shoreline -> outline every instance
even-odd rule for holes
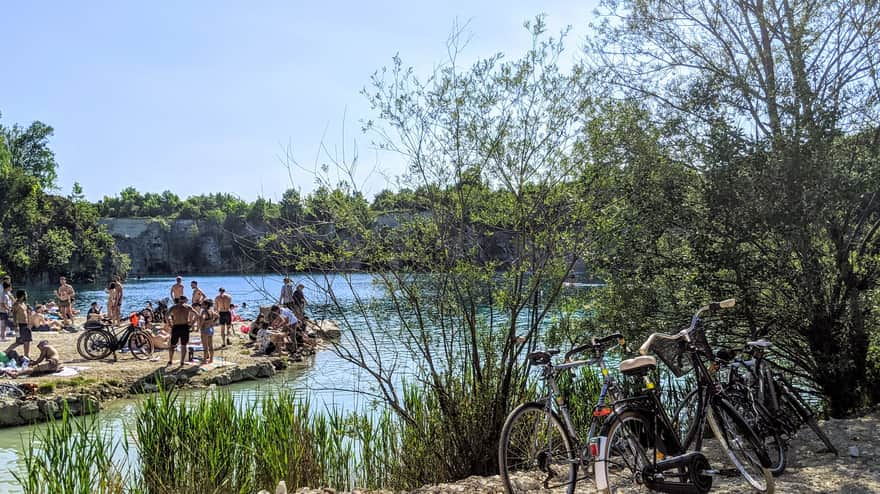
[[[74,333],[60,332],[35,332],[30,351],[32,358],[38,355],[35,343],[45,339],[59,351],[64,369],[75,368],[76,375],[57,376],[53,374],[15,379],[5,378],[1,382],[16,384],[32,383],[37,390],[21,399],[0,399],[0,428],[32,425],[61,417],[65,404],[71,415],[78,416],[99,413],[106,403],[158,391],[158,383],[183,389],[223,386],[249,380],[267,379],[286,369],[313,365],[314,361],[311,357],[302,357],[297,361],[287,355],[273,356],[254,356],[248,336],[240,331],[242,325],[249,325],[251,321],[233,323],[231,342],[225,349],[215,348],[217,364],[205,365],[194,362],[181,366],[166,367],[168,349],[154,350],[152,358],[147,360],[136,360],[129,352],[117,353],[117,359],[85,360],[76,352],[76,341],[83,333],[82,329]],[[310,325],[318,334],[316,353],[327,350],[331,340],[339,338],[338,326],[332,321],[310,321]],[[75,327],[82,328],[83,318],[75,320]],[[175,351],[175,362],[179,362],[179,353]]]

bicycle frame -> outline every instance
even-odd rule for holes
[[[590,439],[595,436],[598,421],[594,419],[591,423],[586,443],[582,443],[577,433],[566,403],[555,378],[565,371],[585,366],[595,366],[599,368],[603,378],[603,383],[598,400],[593,409],[593,417],[609,416],[612,410],[605,406],[606,400],[610,395],[613,401],[616,382],[605,365],[604,353],[589,359],[570,362],[557,365],[548,365],[542,371],[542,379],[548,382],[549,389],[548,393],[537,401],[544,404],[545,410],[556,413],[561,417],[567,433],[574,441],[581,464],[585,459],[583,444],[590,444]]]

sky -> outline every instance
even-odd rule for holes
[[[74,182],[80,182],[89,200],[115,195],[129,185],[143,192],[173,191],[182,197],[210,192],[228,192],[250,201],[259,196],[276,200],[291,186],[306,194],[315,188],[314,167],[328,161],[321,147],[338,156],[357,147],[360,162],[358,179],[368,196],[381,191],[405,166],[397,157],[384,155],[370,145],[371,137],[360,132],[360,120],[375,118],[360,91],[369,84],[370,75],[398,55],[420,75],[427,75],[446,56],[446,41],[455,23],[466,23],[471,39],[464,54],[470,61],[500,52],[513,59],[525,52],[530,38],[521,23],[543,12],[551,33],[571,25],[568,52],[574,58],[593,18],[593,1],[474,1],[402,2],[204,1],[95,1],[59,2],[6,2],[0,14],[0,37],[4,46],[0,76],[0,122],[7,126],[40,120],[56,129],[50,144],[59,165],[58,193],[68,194]],[[289,174],[283,158],[288,150],[301,167]]]

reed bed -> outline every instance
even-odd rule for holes
[[[197,400],[186,400],[174,391],[162,391],[144,399],[138,406],[133,431],[101,431],[94,417],[75,418],[66,413],[37,432],[24,447],[25,473],[18,479],[27,494],[89,493],[112,494],[163,494],[167,493],[210,494],[254,493],[262,489],[273,491],[277,482],[284,479],[289,487],[317,486],[348,490],[358,487],[373,488],[400,483],[390,478],[395,474],[401,435],[400,423],[389,413],[373,415],[345,414],[332,410],[316,413],[309,401],[297,399],[293,394],[283,392],[244,406],[237,405],[229,393],[222,391],[207,394]]]

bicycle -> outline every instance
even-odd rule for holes
[[[774,478],[768,469],[770,462],[762,443],[754,431],[726,399],[722,388],[711,376],[701,358],[712,358],[712,351],[699,327],[702,312],[732,307],[736,302],[731,299],[702,306],[694,315],[689,326],[674,335],[653,333],[639,349],[641,356],[622,361],[618,368],[624,376],[642,378],[645,386],[640,394],[616,401],[613,415],[607,419],[597,439],[599,456],[595,464],[596,488],[602,492],[615,492],[626,486],[644,486],[656,491],[683,494],[703,494],[711,489],[714,476],[721,472],[711,468],[708,460],[701,451],[706,423],[726,455],[753,490],[764,493],[773,493]],[[693,440],[685,445],[660,399],[659,391],[649,375],[657,366],[657,359],[648,352],[654,352],[678,378],[693,370],[697,379],[697,412],[695,416]]]
[[[10,383],[0,383],[0,400],[5,399],[16,400],[22,398],[24,398],[27,393],[18,385]]]
[[[593,409],[594,419],[589,427],[588,439],[595,434],[599,421],[612,412],[605,402],[613,402],[616,397],[616,383],[605,365],[604,353],[615,344],[626,345],[623,337],[618,333],[595,339],[586,344],[574,348],[565,354],[563,364],[552,364],[551,358],[561,352],[557,349],[534,352],[527,355],[528,365],[541,368],[541,379],[547,383],[548,393],[539,400],[524,403],[512,411],[507,418],[503,427],[499,444],[499,466],[501,477],[507,494],[530,491],[539,485],[546,489],[565,487],[568,493],[572,493],[578,481],[577,472],[580,466],[590,464],[594,455],[587,449],[590,442],[580,443],[567,405],[558,385],[557,377],[570,370],[589,365],[598,366],[603,377],[603,382],[599,397]],[[593,354],[589,359],[571,361],[572,356],[588,351]]]
[[[732,351],[718,351],[719,361],[729,367],[727,385],[732,401],[739,401],[742,407],[749,412],[745,418],[754,420],[760,430],[769,436],[776,436],[781,445],[779,453],[782,457],[777,468],[780,474],[785,466],[785,454],[787,450],[788,436],[798,431],[804,424],[808,425],[823,443],[826,449],[820,452],[829,452],[838,455],[838,451],[818,424],[815,417],[794,387],[790,384],[782,373],[771,370],[771,362],[766,359],[766,353],[772,345],[770,341],[763,339],[748,342],[741,350],[752,358],[745,360],[735,357]],[[738,371],[744,370],[744,375]]]
[[[86,324],[86,331],[77,339],[77,351],[84,358],[88,360],[97,360],[104,359],[112,353],[115,362],[117,358],[116,351],[127,348],[136,359],[143,360],[152,357],[153,345],[149,333],[140,329],[135,324],[128,324],[123,331],[118,333],[114,332],[112,324],[107,318],[99,321],[91,321]]]

